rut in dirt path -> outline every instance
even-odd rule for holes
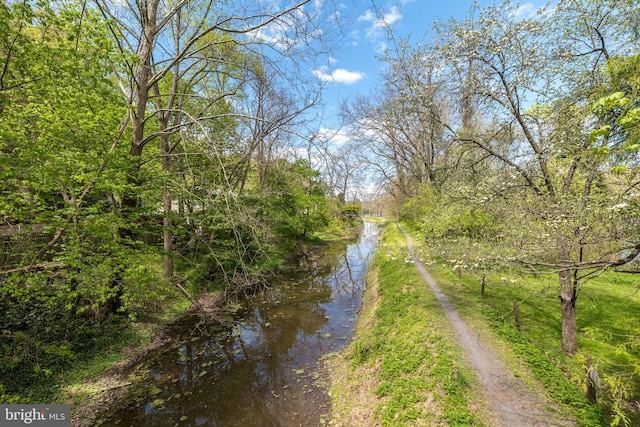
[[[414,258],[416,267],[431,288],[452,325],[459,343],[466,352],[466,356],[476,374],[485,393],[485,400],[492,406],[498,420],[503,427],[515,426],[520,427],[567,426],[576,425],[570,421],[556,419],[544,409],[549,405],[543,397],[531,392],[521,380],[513,375],[495,355],[496,353],[487,342],[481,343],[478,335],[473,333],[461,318],[420,261]],[[413,242],[410,236],[404,232],[407,239],[409,252],[413,255]]]

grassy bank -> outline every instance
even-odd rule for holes
[[[481,279],[471,271],[458,272],[451,262],[430,251],[416,234],[417,253],[463,318],[500,349],[514,373],[533,386],[541,384],[552,403],[582,426],[621,425],[640,425],[638,398],[640,394],[640,357],[639,344],[640,295],[638,283],[629,275],[608,273],[586,284],[577,302],[580,352],[570,358],[560,349],[560,313],[557,295],[557,278],[553,275],[523,275],[514,270],[486,275],[486,296],[480,296]],[[396,223],[386,228],[370,268],[368,283],[354,341],[345,351],[327,361],[332,377],[333,425],[492,425],[492,421],[478,409],[483,407],[473,375],[462,361],[460,351],[439,306],[418,274],[408,255],[404,238]],[[590,403],[586,397],[588,365],[595,367],[600,377],[602,388],[597,392],[598,403]],[[514,305],[517,301],[520,313],[520,329],[515,326]]]
[[[455,262],[444,259],[424,245],[424,240],[416,236],[418,257],[422,257],[430,272],[452,303],[467,322],[472,323],[503,342],[514,359],[522,363],[543,383],[550,398],[570,413],[582,426],[617,425],[640,426],[640,408],[637,402],[640,397],[640,294],[636,277],[612,272],[586,283],[577,301],[580,352],[572,357],[565,355],[560,349],[560,309],[558,299],[558,280],[555,274],[534,276],[521,274],[514,270],[487,274],[485,297],[480,297],[481,273],[463,270],[460,275],[454,268]],[[587,374],[588,365],[595,367],[601,379],[602,389],[598,391],[598,404],[590,404],[586,398]],[[515,326],[514,303],[518,303],[520,315],[520,329]]]
[[[332,424],[343,426],[374,426],[433,425],[470,426],[493,425],[484,409],[485,405],[478,399],[478,387],[470,369],[463,363],[460,349],[441,308],[407,256],[405,240],[397,225],[392,224],[386,227],[378,250],[372,261],[368,277],[368,285],[354,340],[343,353],[332,357],[327,362],[332,378],[331,394],[333,405]]]
[[[52,402],[68,403],[74,406],[82,404],[88,400],[98,396],[100,392],[108,391],[108,387],[117,387],[122,384],[113,383],[111,377],[104,382],[95,382],[100,376],[119,364],[135,358],[149,347],[155,338],[159,336],[169,323],[183,314],[192,306],[192,302],[186,298],[184,294],[177,292],[170,292],[173,298],[166,298],[163,308],[154,313],[149,313],[134,322],[121,321],[118,327],[111,330],[99,340],[93,352],[84,359],[79,361],[71,369],[61,372],[57,380],[57,387],[52,390],[53,394],[47,401]]]

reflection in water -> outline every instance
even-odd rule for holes
[[[377,242],[377,227],[366,222],[360,242],[349,245],[342,243],[332,245],[303,269],[292,274],[278,276],[268,288],[248,301],[249,313],[230,330],[211,336],[194,338],[158,360],[149,373],[151,395],[142,403],[130,408],[108,421],[106,425],[138,426],[319,426],[321,414],[328,412],[329,402],[317,380],[320,376],[319,360],[325,353],[339,350],[350,340],[361,301],[370,256]]]

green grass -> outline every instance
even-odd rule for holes
[[[541,275],[537,277],[507,271],[488,275],[485,298],[480,298],[480,281],[476,274],[466,272],[460,277],[448,263],[422,246],[418,249],[430,272],[459,312],[469,321],[482,323],[503,340],[545,386],[550,397],[573,414],[580,424],[586,426],[611,425],[640,425],[640,414],[631,404],[640,399],[640,348],[638,335],[640,331],[640,296],[636,277],[610,272],[586,283],[577,301],[580,352],[571,358],[561,351],[560,330],[560,312],[557,275]],[[600,405],[591,405],[585,398],[587,361],[597,368],[604,387],[598,394]],[[514,323],[513,310],[515,301],[520,303],[521,331],[517,330]]]
[[[427,425],[474,426],[486,425],[482,411],[478,411],[479,403],[476,399],[477,385],[470,368],[463,364],[460,349],[439,304],[411,262],[405,262],[406,248],[403,235],[394,223],[386,228],[379,248],[371,263],[370,270],[377,272],[378,290],[379,297],[370,328],[359,330],[348,351],[351,370],[370,371],[375,378],[367,380],[352,377],[351,381],[367,382],[375,385],[374,391],[377,398],[375,417],[384,426]],[[335,399],[343,398],[339,390],[334,390]]]

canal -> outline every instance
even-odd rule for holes
[[[350,341],[360,307],[369,260],[378,242],[378,229],[374,224],[366,222],[358,241],[331,243],[299,269],[274,276],[268,287],[247,300],[247,313],[229,329],[213,335],[196,335],[150,364],[146,396],[107,420],[101,425],[138,426],[261,426],[319,426],[331,407],[323,381],[321,359],[325,354],[341,350]]]

